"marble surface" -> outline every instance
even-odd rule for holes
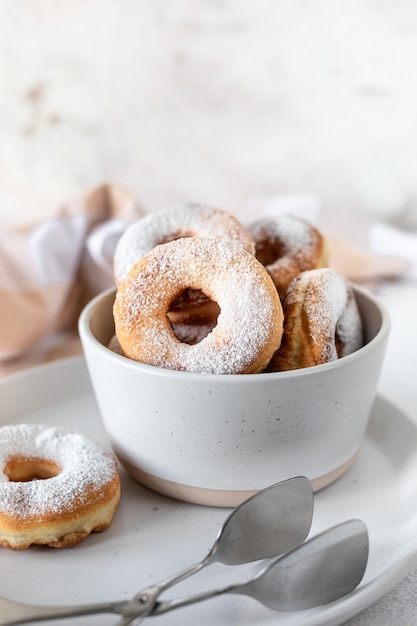
[[[51,215],[61,202],[97,183],[110,182],[126,187],[149,211],[178,200],[199,200],[236,212],[255,197],[289,191],[317,192],[334,215],[354,209],[417,227],[417,146],[415,60],[417,53],[417,2],[344,0],[335,3],[330,0],[258,0],[176,0],[60,0],[3,0],[0,10],[0,228],[6,228]]]

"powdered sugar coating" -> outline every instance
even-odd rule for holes
[[[116,334],[126,355],[136,360],[152,365],[180,370],[218,374],[251,373],[260,369],[268,362],[280,341],[282,333],[282,308],[274,285],[262,265],[249,253],[234,242],[197,237],[176,240],[157,246],[134,266],[125,280],[119,285],[114,308]],[[167,317],[170,303],[182,291],[189,288],[200,289],[221,307],[215,328],[195,346],[183,343],[176,338]]]
[[[303,271],[313,269],[324,266],[327,261],[324,239],[320,232],[305,220],[297,216],[287,215],[279,215],[273,218],[264,218],[248,226],[248,229],[254,238],[257,258],[263,263],[275,284],[282,297],[290,281]]]
[[[309,323],[309,329],[313,342],[321,347],[321,362],[336,360],[339,356],[337,352],[335,339],[337,335],[341,343],[341,357],[357,350],[362,344],[362,328],[359,314],[353,293],[344,277],[336,271],[328,268],[323,268],[303,273],[290,285],[287,296],[287,304],[290,305],[302,299],[302,304]]]
[[[114,258],[114,270],[116,281],[123,279],[135,263],[157,245],[182,237],[199,236],[217,239],[229,239],[241,245],[252,254],[256,253],[253,240],[247,229],[243,227],[235,217],[222,210],[192,203],[177,204],[147,215],[129,226],[121,236],[116,247]]]
[[[37,424],[4,425],[0,430],[0,513],[26,520],[65,514],[87,504],[86,495],[96,501],[100,500],[103,487],[114,480],[117,470],[113,456],[103,450],[94,442],[81,434],[66,429]],[[62,470],[58,475],[50,478],[25,482],[10,481],[4,472],[5,467],[12,458],[43,459],[56,463]]]

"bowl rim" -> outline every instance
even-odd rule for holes
[[[362,347],[350,354],[333,361],[318,365],[281,372],[264,372],[249,374],[223,374],[203,373],[182,371],[159,367],[138,362],[116,353],[100,342],[94,335],[90,327],[90,321],[92,313],[99,302],[108,297],[112,293],[116,294],[117,288],[113,286],[99,293],[86,304],[80,314],[78,321],[78,329],[84,352],[84,343],[89,342],[107,359],[113,360],[122,365],[151,375],[191,381],[195,379],[201,382],[205,380],[212,382],[219,381],[235,384],[239,381],[249,385],[260,380],[284,380],[290,378],[298,378],[329,370],[335,370],[346,366],[353,361],[363,358],[369,353],[374,351],[388,338],[391,327],[391,320],[386,306],[367,289],[352,283],[353,290],[366,300],[370,301],[379,311],[381,316],[381,325],[375,336]]]

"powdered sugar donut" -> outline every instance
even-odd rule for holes
[[[110,524],[120,499],[120,480],[114,457],[100,448],[97,444],[81,434],[65,429],[36,424],[3,425],[0,429],[0,546],[22,550],[33,544],[43,544],[55,547],[69,547],[79,542],[92,532],[105,530]]]
[[[353,291],[343,276],[333,269],[323,268],[303,272],[290,283],[284,303],[284,333],[281,346],[272,359],[270,369],[274,371],[289,370],[317,365],[338,359],[359,349],[363,343],[363,335],[362,324]]]
[[[224,374],[254,373],[262,370],[270,360],[281,340],[283,319],[281,305],[274,284],[262,265],[241,246],[228,240],[219,240],[197,237],[179,239],[157,246],[135,264],[124,281],[119,284],[114,306],[114,315],[116,335],[125,354],[132,359],[155,366],[184,371]],[[171,301],[188,288],[201,290],[213,301],[218,303],[220,312],[216,325],[210,333],[199,342],[193,345],[182,342],[175,336],[167,315]]]
[[[225,211],[193,203],[186,203],[173,205],[148,215],[142,218],[128,227],[121,236],[116,247],[114,257],[114,273],[116,284],[125,278],[131,267],[142,257],[157,245],[171,241],[179,238],[197,236],[208,237],[215,239],[229,239],[241,245],[253,255],[255,251],[255,245],[252,237],[248,231],[236,218]],[[202,295],[200,290],[189,290],[182,293],[171,304],[169,316],[173,323],[188,324],[195,315],[207,317],[215,321],[218,314],[218,308],[212,302]]]
[[[196,236],[207,237],[215,239],[229,239],[239,244],[252,254],[255,254],[255,245],[252,237],[246,228],[234,217],[225,211],[193,203],[185,203],[183,204],[176,204],[147,215],[131,225],[124,231],[117,244],[114,256],[114,270],[116,283],[125,278],[133,265],[142,257],[156,246],[179,238]]]
[[[316,228],[300,217],[289,215],[280,215],[273,218],[266,218],[251,224],[248,228],[255,241],[256,251],[256,257],[265,267],[277,288],[281,298],[284,298],[286,290],[291,280],[303,271],[320,268],[327,265],[327,247],[324,237]]]

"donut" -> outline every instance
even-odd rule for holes
[[[273,218],[263,218],[247,227],[255,242],[255,256],[263,264],[270,275],[282,299],[291,280],[303,271],[320,268],[327,265],[327,247],[325,239],[319,231],[307,221],[297,216],[287,215],[280,215]]]
[[[196,236],[218,239],[229,239],[241,245],[251,254],[255,254],[255,245],[252,237],[248,231],[234,216],[223,210],[193,203],[186,203],[182,204],[176,204],[147,215],[127,227],[119,239],[115,249],[114,258],[114,271],[116,283],[125,278],[133,265],[143,256],[156,246],[180,238]]]
[[[24,550],[34,543],[58,548],[69,547],[78,543],[91,533],[105,530],[111,523],[120,499],[120,482],[116,462],[113,456],[103,450],[95,443],[81,434],[67,429],[38,424],[17,424],[0,427],[0,545],[11,549]]]
[[[131,267],[143,256],[156,246],[179,238],[197,236],[207,237],[217,239],[229,239],[241,245],[253,255],[255,251],[255,245],[252,237],[246,228],[233,216],[223,210],[193,203],[185,203],[170,206],[150,214],[130,225],[124,232],[117,243],[114,255],[114,277],[117,284],[126,277]],[[202,315],[208,316],[215,320],[218,314],[217,307],[197,290],[187,290],[171,303],[170,319],[174,323],[188,323],[191,317],[196,310]]]
[[[177,370],[201,373],[230,374],[256,373],[264,369],[279,345],[283,330],[282,307],[274,284],[263,266],[241,246],[229,240],[218,240],[200,237],[189,237],[175,240],[155,247],[135,264],[118,288],[113,309],[116,335],[126,356],[146,364]],[[220,310],[216,325],[208,335],[194,345],[180,341],[175,335],[167,314],[172,301],[187,288],[200,290],[219,306]]]
[[[281,345],[271,361],[270,371],[290,370],[318,365],[332,361],[358,350],[363,344],[363,331],[361,318],[352,289],[346,279],[334,269],[322,268],[303,272],[290,283],[283,305],[284,317],[284,332]]]

